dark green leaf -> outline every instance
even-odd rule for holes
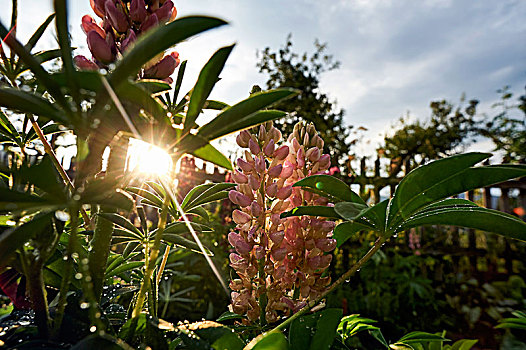
[[[234,125],[244,118],[245,118],[279,101],[297,94],[296,90],[288,89],[278,89],[257,93],[250,96],[250,97],[223,111],[215,118],[210,122],[200,128],[198,134],[206,139],[210,140],[231,133],[231,126]]]
[[[140,37],[131,49],[126,52],[123,57],[118,63],[116,68],[109,76],[108,80],[112,86],[117,87],[128,78],[137,74],[143,65],[160,53],[178,43],[190,37],[210,29],[224,25],[227,23],[217,18],[193,16],[195,17],[184,17],[176,20],[166,25],[156,27]]]
[[[231,106],[223,102],[218,101],[214,100],[207,100],[204,105],[203,108],[203,109],[222,110]]]
[[[244,349],[247,350],[288,350],[288,343],[286,338],[281,332],[277,331],[271,331],[273,332],[263,333],[252,340]]]
[[[201,112],[206,101],[209,95],[219,78],[219,76],[234,46],[233,44],[232,46],[224,47],[215,52],[214,54],[204,66],[200,73],[197,81],[192,91],[185,120],[184,121],[184,130],[187,131],[194,127],[195,127],[195,121]]]
[[[360,231],[365,230],[374,230],[374,228],[365,222],[351,221],[353,222],[345,222],[340,224],[336,226],[333,232],[333,237],[337,242],[337,246],[340,247],[344,242],[350,238],[355,234]]]
[[[49,201],[43,198],[23,192],[16,191],[5,188],[0,187],[0,213],[18,212],[31,209],[36,210],[53,207],[57,205],[57,203]]]
[[[48,16],[48,17],[39,27],[30,38],[25,46],[28,51],[31,51],[34,47],[45,31],[51,22],[55,17],[55,13]]]
[[[217,322],[221,322],[234,319],[243,319],[243,316],[235,313],[234,312],[226,311],[218,317]]]
[[[177,246],[187,249],[189,249],[197,253],[201,254],[203,253],[195,242],[188,239],[180,235],[168,233],[163,233],[162,239],[166,242],[174,244]],[[213,256],[213,254],[208,248],[204,247],[205,249],[205,253],[209,256]]]
[[[219,199],[223,199],[228,197],[228,193],[223,193],[227,190],[231,189],[237,185],[230,183],[212,183],[210,184],[205,184],[205,186],[199,189],[204,189],[204,191],[199,191],[199,193],[194,192],[187,202],[187,208],[191,208],[211,202]],[[221,193],[221,196],[216,196]],[[185,200],[187,199],[185,196]]]
[[[165,81],[153,79],[142,79],[137,82],[138,86],[144,89],[154,96],[161,94],[171,89],[171,88],[170,84],[166,83]]]
[[[33,93],[29,93],[13,88],[2,86],[4,87],[0,87],[0,105],[20,112],[34,114],[46,120],[52,120],[59,123],[64,124],[68,123],[63,113],[46,100],[39,96]]]
[[[126,218],[118,214],[114,213],[99,213],[98,216],[108,220],[119,226],[137,234],[138,236],[143,237],[145,235]]]
[[[321,312],[321,315],[317,322],[316,328],[316,332],[313,337],[310,345],[310,349],[313,350],[330,349],[336,334],[338,325],[342,316],[343,312],[341,309],[331,308],[332,309],[327,309]]]
[[[46,213],[44,214],[38,214],[29,221],[17,227],[8,229],[1,234],[0,235],[0,266],[5,266],[14,253],[26,243],[30,239],[34,236],[46,230],[52,230],[52,218],[55,213]]]
[[[112,269],[113,270],[106,271],[105,276],[105,278],[109,278],[131,270],[134,270],[139,268],[144,267],[144,262],[140,261],[134,261],[130,262],[124,263]]]
[[[285,218],[295,216],[309,215],[310,216],[317,216],[331,218],[342,219],[342,217],[335,211],[334,207],[322,206],[301,206],[290,210],[292,211],[285,212],[280,215],[281,218]]]
[[[341,216],[343,218],[347,220],[353,220],[360,214],[365,210],[369,208],[367,205],[358,203],[348,202],[340,202],[335,204],[334,208],[335,212]]]
[[[445,341],[449,340],[441,336],[436,334],[426,333],[427,332],[414,331],[416,332],[411,332],[405,335],[401,338],[400,338],[398,342],[403,343],[408,343],[406,344],[425,342]]]
[[[161,207],[162,207],[163,200],[155,194],[149,191],[142,188],[132,187],[127,187],[126,190],[143,198],[147,199],[151,202],[156,204],[156,206]]]
[[[510,238],[526,241],[526,222],[508,214],[499,211],[478,207],[456,207],[448,208],[446,207],[422,212],[408,219],[400,226],[396,230],[397,232],[411,228],[426,225],[451,225],[472,228],[490,232],[494,232]]]
[[[198,149],[190,152],[187,152],[199,158],[217,165],[224,168],[228,170],[233,170],[232,165],[229,159],[223,155],[223,154],[210,144],[208,144]]]
[[[305,188],[316,190],[316,193],[320,194],[331,199],[336,199],[339,201],[351,202],[366,205],[364,201],[355,193],[351,190],[349,186],[342,181],[332,176],[326,175],[314,175],[305,178],[295,183],[293,186],[300,187],[307,187]]]
[[[316,326],[317,320],[319,316],[317,313],[313,315],[302,316],[294,320],[291,324],[288,337],[291,350],[302,350],[309,349]]]

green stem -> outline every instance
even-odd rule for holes
[[[363,265],[380,249],[387,239],[388,238],[380,236],[375,242],[372,248],[355,264],[337,280],[318,297],[310,302],[296,313],[274,328],[272,331],[283,330],[289,325],[297,318],[308,312],[312,308],[317,305],[320,301],[355,274],[356,272],[360,270]]]
[[[35,320],[40,338],[46,339],[49,338],[49,329],[50,321],[49,310],[47,301],[42,269],[43,265],[43,261],[37,256],[32,258],[27,256],[22,250],[22,259],[24,260],[25,272],[29,289],[29,293],[33,311],[35,314]]]
[[[111,242],[112,234],[114,226],[112,222],[99,215],[97,215],[93,237],[90,243],[90,251],[88,256],[89,272],[92,279],[93,287],[93,293],[96,300],[100,300],[102,295],[104,278],[108,258],[110,249],[109,249]],[[101,208],[99,213],[108,212],[113,212],[107,208]]]
[[[143,280],[138,294],[135,306],[132,313],[132,318],[138,317],[143,308],[146,296],[151,288],[151,280],[153,272],[158,256],[163,233],[166,226],[169,201],[169,197],[167,194],[164,199],[162,207],[157,231],[155,235],[154,242],[149,253],[149,257],[147,258]],[[147,251],[148,247],[146,247]]]
[[[73,270],[74,259],[73,258],[73,254],[75,250],[77,235],[77,226],[78,208],[75,207],[70,210],[71,220],[71,230],[66,251],[66,263],[59,291],[59,297],[54,321],[53,336],[56,339],[59,335],[61,326],[67,301],[67,293],[69,290],[71,277]]]

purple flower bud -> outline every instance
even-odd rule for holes
[[[104,6],[105,0],[90,0],[90,4],[92,8],[96,15],[100,17],[100,18],[104,18]]]
[[[172,0],[167,0],[158,10],[154,11],[157,16],[160,23],[164,23],[170,19],[172,15],[172,13],[174,6]]]
[[[280,246],[280,245],[284,238],[284,231],[282,230],[280,231],[278,231],[269,233],[269,236],[272,241],[276,246]]]
[[[310,268],[314,270],[316,269],[320,266],[321,258],[320,256],[315,256],[315,257],[307,259],[307,263]]]
[[[280,147],[274,152],[274,157],[279,160],[283,160],[284,159],[288,156],[289,152],[289,147],[285,145]]]
[[[265,248],[262,246],[257,245],[255,249],[255,258],[259,260],[264,258],[265,256]]]
[[[292,193],[292,186],[285,186],[277,191],[276,196],[278,198],[283,200],[289,197]]]
[[[126,15],[123,11],[120,5],[117,8],[113,0],[107,0],[105,3],[105,8],[107,17],[109,20],[112,26],[116,31],[120,33],[124,33],[128,31],[129,25],[128,20]]]
[[[144,76],[146,77],[163,79],[169,77],[174,71],[177,65],[177,61],[172,54],[164,56],[159,62],[149,68],[144,70]]]
[[[104,31],[95,21],[92,17],[88,15],[84,15],[82,18],[81,23],[81,27],[85,34],[86,34],[93,30],[97,32],[97,33],[101,35],[104,39],[106,35]]]
[[[147,17],[147,19],[141,24],[140,29],[141,33],[143,33],[154,27],[158,25],[159,23],[158,19],[155,13]]]
[[[300,147],[297,152],[296,157],[297,163],[299,168],[303,168],[305,164],[305,152],[303,147]]]
[[[265,155],[269,157],[272,157],[274,153],[275,147],[275,143],[273,139],[272,138],[264,148],[263,150]]]
[[[251,172],[254,168],[253,165],[247,162],[241,158],[238,158],[237,161],[237,165],[241,168],[243,172],[247,173]]]
[[[238,134],[236,137],[236,142],[239,146],[244,148],[248,146],[248,144],[243,138],[241,134]]]
[[[279,177],[281,173],[283,168],[284,167],[280,164],[277,165],[269,169],[268,172],[269,177],[274,178]]]
[[[73,58],[75,64],[78,69],[83,70],[98,70],[98,65],[84,56],[80,55],[78,55]]]
[[[255,167],[256,171],[260,174],[262,174],[264,173],[266,168],[265,159],[261,156],[259,157],[257,157],[255,161]]]
[[[256,191],[257,190],[260,188],[260,181],[256,175],[252,174],[248,176],[248,183],[252,190]]]
[[[320,157],[320,150],[316,147],[311,147],[306,153],[307,158],[312,162],[317,162]]]
[[[321,224],[321,228],[322,232],[329,232],[333,230],[335,226],[335,222],[331,221],[323,221]]]
[[[132,0],[130,5],[130,9],[129,13],[132,20],[132,21],[140,23],[144,21],[147,15],[146,5],[144,1],[145,0]]]
[[[243,146],[239,145],[242,147],[248,147],[248,143],[251,138],[251,137],[250,133],[246,130],[244,130],[239,133],[239,135],[240,139],[244,145]]]
[[[272,250],[271,254],[274,261],[281,261],[286,258],[287,253],[287,249],[285,248],[278,248],[273,250]]]
[[[332,260],[332,255],[328,254],[326,255],[321,256],[320,266],[318,266],[322,269],[326,269],[330,264]]]
[[[266,142],[267,134],[264,124],[261,124],[259,128],[258,137],[259,140],[264,142],[265,140]]]
[[[101,35],[94,31],[90,31],[87,35],[87,39],[88,47],[94,58],[101,62],[106,64],[112,62],[115,58],[112,52],[111,48]]]
[[[320,169],[325,169],[329,167],[330,165],[330,155],[328,154],[323,154],[319,159]]]
[[[257,218],[258,217],[262,214],[262,209],[260,205],[255,201],[254,200],[251,204],[251,212],[253,216]]]
[[[291,142],[293,151],[296,152],[299,150],[300,146],[300,145],[297,139],[294,137]]]
[[[277,184],[276,183],[272,183],[272,184],[266,187],[266,194],[270,197],[272,198],[275,197],[277,192],[278,192]]]
[[[243,184],[247,183],[248,179],[247,176],[239,172],[235,171],[233,172],[232,173],[232,179],[238,184]]]
[[[122,41],[121,46],[121,52],[123,52],[127,50],[130,46],[132,44],[136,41],[136,35],[134,31],[130,29],[129,33],[126,38]]]
[[[240,234],[234,232],[230,232],[228,236],[228,239],[231,245],[237,250],[239,254],[244,255],[248,254],[251,250],[252,248],[250,244],[248,243],[242,238]]]
[[[283,165],[283,168],[280,175],[281,178],[285,179],[289,178],[292,174],[294,170],[294,166],[288,161],[285,161]]]
[[[260,146],[251,138],[248,143],[248,146],[252,154],[256,155],[260,153],[261,151]]]
[[[325,252],[327,252],[331,251],[335,249],[337,243],[335,239],[327,238],[323,238],[322,239],[318,239],[315,243],[318,248]]]
[[[251,221],[251,216],[248,214],[237,209],[235,210],[234,210],[232,215],[234,222],[240,225],[242,225],[250,221]]]
[[[229,193],[229,197],[232,202],[242,207],[246,207],[250,205],[252,203],[251,202],[250,198],[243,194],[235,190],[230,190]]]

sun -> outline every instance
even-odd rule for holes
[[[144,174],[159,175],[165,175],[169,174],[172,168],[172,160],[169,154],[161,148],[146,142],[134,138],[130,139],[127,157],[128,159],[128,164],[127,168],[131,171]]]

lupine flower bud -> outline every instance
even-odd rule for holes
[[[265,248],[262,246],[257,246],[255,249],[255,254],[254,254],[256,258],[257,259],[259,260],[264,258],[265,256]]]
[[[136,40],[136,35],[134,31],[130,29],[129,33],[125,39],[123,41],[121,45],[121,51],[123,52],[127,50]]]
[[[250,205],[252,203],[251,202],[250,198],[243,194],[239,192],[234,190],[230,190],[229,193],[229,199],[234,203],[242,207],[246,207]]]
[[[271,139],[266,146],[265,146],[263,150],[265,155],[268,157],[272,157],[274,153],[275,147],[275,143],[273,139]]]
[[[99,67],[95,63],[84,56],[80,55],[76,55],[73,59],[76,66],[78,68],[81,70],[98,70]]]
[[[315,243],[318,248],[325,252],[327,252],[331,251],[335,249],[337,243],[335,239],[325,238],[321,239],[318,239]]]
[[[103,63],[109,63],[114,60],[114,56],[112,52],[111,48],[107,43],[102,36],[95,31],[90,31],[87,35],[87,39],[88,47],[93,56],[99,61]]]
[[[292,174],[294,170],[294,166],[288,161],[285,161],[280,175],[281,178],[285,179],[289,178]]]
[[[233,211],[233,218],[234,222],[240,225],[242,225],[246,223],[251,221],[251,216],[248,214],[237,209]]]
[[[287,186],[278,190],[276,194],[276,197],[283,200],[289,197],[292,193],[292,186]]]
[[[258,137],[259,140],[265,142],[267,137],[267,133],[264,125],[262,123],[259,128]]]
[[[244,255],[248,254],[251,250],[252,249],[251,245],[246,242],[239,234],[234,232],[230,232],[228,235],[228,239],[231,245],[235,247],[239,254]]]
[[[265,159],[261,156],[259,157],[257,157],[255,163],[255,169],[259,174],[263,174],[265,171],[266,166],[265,161]]]
[[[266,187],[266,193],[270,198],[274,198],[275,197],[277,192],[278,192],[277,184],[276,183],[272,183],[272,184]]]
[[[274,261],[281,261],[286,258],[287,250],[286,248],[278,248],[271,251],[271,254]]]
[[[289,152],[289,147],[285,145],[278,148],[274,153],[274,157],[279,160],[283,160],[284,159],[288,156]]]
[[[238,184],[244,184],[248,182],[248,177],[242,173],[237,171],[233,171],[235,172],[232,172],[232,179]]]
[[[269,169],[268,172],[269,177],[274,178],[280,176],[283,166],[280,164],[277,165]]]
[[[92,8],[96,15],[100,17],[100,18],[104,18],[104,0],[90,0],[90,4]]]
[[[300,145],[296,137],[294,137],[291,142],[292,148],[295,153],[300,149]]]
[[[253,174],[250,174],[248,178],[248,183],[252,190],[256,191],[257,190],[258,190],[261,184],[257,176]]]
[[[238,158],[237,161],[237,165],[241,168],[243,172],[247,173],[251,172],[254,168],[253,165],[247,162],[241,158]]]
[[[326,154],[323,154],[319,159],[320,169],[325,169],[329,167],[330,163],[330,155]]]
[[[152,28],[157,26],[159,23],[158,17],[157,17],[155,13],[147,17],[148,18],[144,21],[142,23],[140,27],[141,32],[145,32]]]
[[[320,157],[320,152],[319,148],[315,147],[311,147],[306,153],[306,157],[312,162],[317,162]]]
[[[173,2],[171,0],[167,0],[158,10],[154,11],[157,16],[160,23],[164,23],[170,19],[172,15],[172,13],[174,6]]]
[[[250,206],[252,215],[257,218],[258,217],[262,214],[262,209],[260,205],[255,201],[253,201]]]
[[[284,231],[282,230],[280,231],[272,232],[269,234],[270,238],[275,245],[280,246],[280,245],[284,238]]]
[[[101,37],[105,38],[106,35],[104,31],[95,21],[90,15],[84,15],[82,18],[81,27],[84,33],[86,34],[93,30],[97,32]]]
[[[144,1],[145,0],[132,0],[130,5],[130,9],[129,13],[132,20],[132,21],[140,23],[144,21],[146,18],[147,14],[146,5]]]
[[[255,155],[259,154],[261,151],[260,146],[251,138],[248,143],[248,146],[251,152]]]
[[[174,55],[170,54],[165,56],[157,63],[144,71],[144,76],[147,77],[163,79],[169,77],[174,71],[177,65],[177,61]]]
[[[129,26],[128,20],[126,15],[123,11],[120,5],[117,7],[113,0],[107,0],[105,3],[105,8],[107,17],[109,20],[112,26],[116,31],[120,33],[124,33],[128,30]]]

